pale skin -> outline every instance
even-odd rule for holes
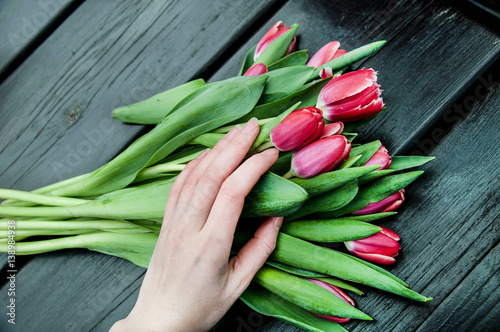
[[[235,229],[242,210],[245,197],[260,178],[278,158],[277,149],[270,149],[253,156],[243,162],[245,156],[259,132],[259,127],[256,119],[252,119],[243,127],[238,126],[231,130],[212,150],[203,152],[199,157],[188,164],[178,177],[171,189],[160,234],[148,269],[144,278],[136,304],[128,316],[112,325],[111,332],[128,331],[206,331],[216,324],[247,287],[255,274],[262,266],[275,247],[277,235],[282,222],[282,217],[269,218],[262,223],[251,240],[233,257],[229,257]]]

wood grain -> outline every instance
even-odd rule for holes
[[[43,42],[47,35],[60,24],[80,1],[72,0],[41,0],[37,1],[25,0],[17,0],[15,1],[4,1],[0,2],[0,32],[2,36],[0,43],[0,81],[21,62],[25,56],[29,54],[32,49],[36,48],[36,44]]]

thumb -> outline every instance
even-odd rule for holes
[[[279,229],[283,221],[283,217],[270,217],[264,221],[255,233],[253,238],[246,243],[236,256],[229,261],[229,272],[228,283],[229,291],[238,296],[247,288],[256,273],[263,265],[275,248]]]

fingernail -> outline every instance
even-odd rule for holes
[[[231,140],[241,131],[242,127],[242,126],[238,124],[225,135],[225,139],[227,140]]]
[[[258,121],[257,118],[253,117],[247,122],[243,128],[242,132],[244,133],[248,133],[253,131],[258,125]]]
[[[279,153],[280,152],[276,149],[274,148],[271,148],[267,149],[260,153],[271,156],[278,155]]]
[[[279,230],[281,226],[283,221],[283,217],[275,217],[274,219],[273,226],[278,230]]]

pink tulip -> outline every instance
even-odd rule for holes
[[[340,49],[340,43],[337,41],[333,41],[323,46],[308,62],[306,66],[314,67],[318,67],[342,55],[347,53],[347,51]],[[327,78],[333,75],[331,67],[324,67],[320,73],[320,77],[323,79]]]
[[[268,68],[263,64],[261,63],[257,63],[248,69],[243,75],[244,76],[258,76],[260,75],[268,72]]]
[[[281,151],[289,151],[301,149],[315,140],[321,135],[324,127],[323,112],[315,107],[305,107],[297,110],[291,113],[279,124],[271,131],[270,138],[273,145]]]
[[[329,172],[339,165],[343,161],[348,158],[351,147],[351,143],[347,140],[345,136],[339,135],[332,135],[315,141],[294,153],[292,160],[291,174],[297,177],[304,178],[310,178],[321,173]]]
[[[322,281],[313,279],[310,279],[309,281],[329,291],[347,303],[353,306],[355,306],[355,302],[344,292],[339,288],[337,287]],[[331,316],[327,316],[313,313],[313,315],[326,319],[333,322],[340,323],[344,323],[349,322],[350,318],[337,317]]]
[[[382,145],[375,153],[365,164],[365,166],[378,165],[382,166],[376,170],[381,170],[386,169],[391,165],[392,159],[389,155],[387,149]]]
[[[258,43],[256,49],[254,53],[254,61],[258,60],[257,59],[272,42],[280,36],[290,29],[290,27],[286,27],[282,22],[283,21],[278,21],[261,39]],[[295,35],[286,54],[287,55],[292,52],[296,42],[296,38]]]
[[[402,189],[394,194],[393,194],[378,202],[369,204],[364,208],[353,213],[355,215],[364,215],[383,212],[389,212],[394,210],[398,208],[403,202],[405,198],[404,195],[406,189]]]
[[[342,122],[334,122],[336,123],[332,123],[325,126],[322,133],[320,137],[320,139],[328,136],[338,135],[343,132],[344,126]]]
[[[320,92],[316,106],[322,110],[326,119],[333,122],[338,121],[346,122],[360,120],[374,115],[381,111],[385,105],[381,97],[381,92],[380,85],[377,84],[377,73],[371,68],[356,71],[333,77],[327,85]]]
[[[398,255],[400,248],[399,242],[400,238],[398,234],[391,230],[383,227],[381,231],[367,238],[353,241],[346,241],[345,244],[349,252],[361,258],[371,262],[387,265],[395,263],[395,257]]]

